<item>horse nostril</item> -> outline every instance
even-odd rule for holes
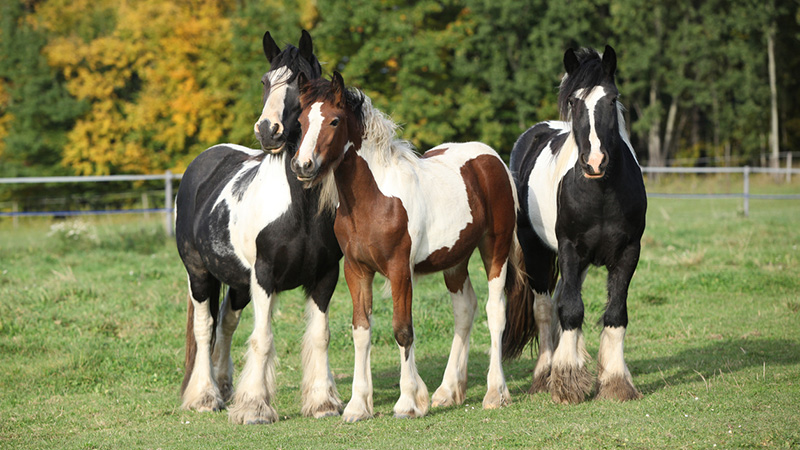
[[[275,137],[277,137],[278,134],[279,136],[278,128],[279,130],[279,126],[276,122],[276,124],[274,124],[271,130],[271,134]]]

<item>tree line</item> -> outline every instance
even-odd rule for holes
[[[751,163],[773,149],[794,150],[800,141],[800,99],[796,74],[800,72],[800,2],[773,0],[709,0],[705,1],[643,0],[424,0],[412,1],[386,0],[8,0],[0,9],[0,177],[133,173],[180,172],[202,150],[221,141],[256,146],[252,127],[261,106],[260,76],[269,68],[261,50],[261,36],[268,29],[279,43],[297,43],[302,28],[310,31],[326,76],[340,70],[347,84],[361,88],[403,127],[403,136],[422,150],[446,141],[481,140],[507,156],[519,134],[536,122],[558,118],[556,98],[566,48],[614,46],[619,58],[618,83],[633,143],[643,164],[660,165],[679,159],[693,163],[702,158],[714,165]],[[777,127],[777,145],[770,144]]]

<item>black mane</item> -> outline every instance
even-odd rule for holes
[[[302,56],[299,49],[289,43],[275,58],[271,63],[271,71],[284,66],[290,68],[293,73],[292,77],[286,83],[290,83],[294,81],[300,72],[303,72],[307,78],[311,79],[320,77],[322,72],[321,66],[315,55],[312,55],[311,63]]]
[[[594,49],[588,48],[584,48],[574,52],[580,65],[571,73],[566,74],[562,80],[559,91],[558,104],[560,114],[563,120],[568,120],[569,112],[569,99],[577,90],[581,89],[589,88],[602,84],[606,76],[603,68],[601,55]],[[588,95],[590,90],[588,89],[584,93]]]

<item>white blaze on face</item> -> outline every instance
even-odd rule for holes
[[[601,151],[601,144],[597,133],[597,129],[595,119],[595,109],[598,102],[604,98],[607,94],[603,87],[595,87],[584,100],[588,111],[590,131],[589,137],[590,147],[590,153],[587,163],[594,169],[595,173],[600,173],[600,166],[603,161],[604,157]]]
[[[284,110],[284,102],[286,98],[289,87],[288,82],[293,76],[293,72],[286,67],[282,67],[268,73],[268,78],[270,85],[270,91],[260,116],[254,126],[255,133],[259,134],[259,125],[266,120],[273,126],[278,125],[277,134],[283,133],[284,127],[283,128],[282,118]]]
[[[314,160],[314,152],[317,146],[317,142],[321,129],[323,123],[325,119],[322,114],[321,110],[322,102],[317,102],[312,105],[308,115],[308,128],[305,132],[299,149],[297,153],[297,162],[301,165]]]

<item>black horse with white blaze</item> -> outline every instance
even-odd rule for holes
[[[185,171],[177,196],[176,235],[178,251],[188,273],[189,287],[185,374],[181,392],[184,408],[205,411],[224,409],[226,401],[233,397],[229,417],[233,423],[272,423],[278,418],[271,404],[275,394],[275,354],[271,324],[272,307],[279,292],[302,286],[307,294],[308,325],[302,344],[304,373],[302,385],[303,414],[316,417],[341,414],[342,407],[328,364],[328,306],[338,279],[341,251],[333,231],[334,212],[319,206],[331,204],[330,200],[321,201],[320,196],[335,195],[334,185],[306,190],[290,170],[290,161],[300,136],[298,75],[302,73],[308,78],[320,78],[322,68],[314,55],[310,36],[304,30],[298,48],[289,45],[281,51],[268,32],[264,35],[263,48],[271,67],[263,78],[263,111],[254,128],[262,147],[261,151],[226,143],[211,147],[196,158]],[[254,305],[254,328],[243,369],[234,394],[232,390],[233,363],[230,355],[231,337],[239,321],[241,311],[251,300]],[[219,301],[222,284],[229,286],[220,309]]]
[[[627,135],[615,80],[616,54],[609,45],[602,55],[591,49],[568,50],[563,58],[566,72],[561,84],[558,103],[563,121],[550,121],[537,124],[521,135],[511,152],[511,169],[515,176],[523,213],[518,216],[518,236],[525,255],[526,265],[535,294],[534,305],[509,305],[503,354],[509,357],[517,356],[532,338],[539,337],[539,355],[530,392],[549,391],[554,401],[561,403],[580,403],[591,390],[592,380],[586,366],[587,355],[581,330],[584,317],[581,287],[590,265],[605,266],[608,271],[607,287],[608,295],[598,356],[597,397],[627,400],[641,398],[623,358],[623,342],[628,322],[627,307],[628,288],[639,259],[641,238],[645,227],[646,197],[641,170]]]

